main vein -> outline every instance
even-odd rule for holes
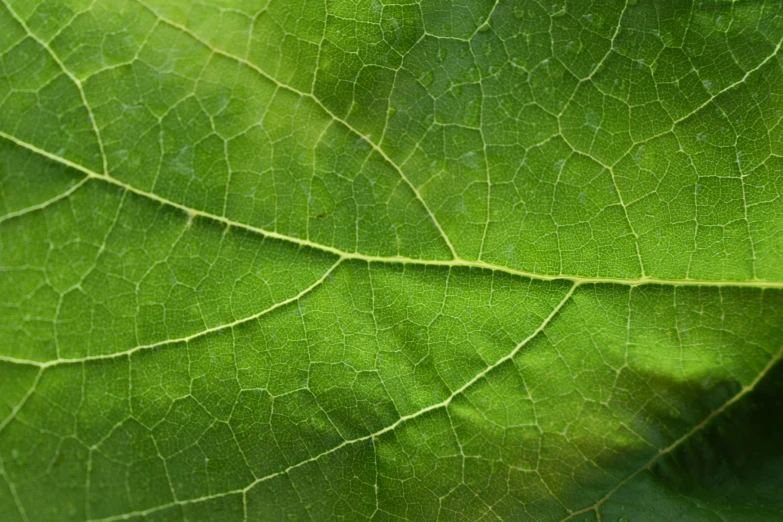
[[[621,277],[583,276],[565,274],[551,275],[522,270],[478,260],[454,259],[425,259],[400,256],[377,256],[345,251],[335,247],[280,233],[252,225],[235,221],[223,216],[190,207],[136,187],[113,177],[96,172],[84,166],[31,144],[0,130],[0,137],[39,155],[85,174],[90,178],[114,185],[137,195],[180,210],[191,216],[197,216],[220,223],[226,226],[242,229],[270,238],[329,253],[337,256],[343,260],[359,260],[371,263],[404,264],[410,265],[471,268],[495,271],[538,280],[568,280],[578,284],[598,284],[603,283],[635,286],[647,284],[654,284],[679,286],[726,287],[742,287],[776,289],[783,289],[783,281],[750,280],[746,281],[730,281],[691,279],[672,279],[649,277],[625,278]]]

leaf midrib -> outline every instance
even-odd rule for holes
[[[545,281],[567,280],[579,285],[586,284],[616,284],[628,286],[635,286],[651,284],[675,286],[719,287],[743,287],[765,289],[783,289],[783,281],[755,280],[742,281],[730,280],[672,279],[649,277],[627,278],[596,276],[592,277],[564,274],[552,275],[517,269],[480,260],[452,259],[433,259],[413,258],[402,256],[376,256],[342,250],[335,247],[280,233],[252,225],[235,221],[223,216],[190,207],[128,184],[110,176],[98,173],[82,165],[47,151],[0,130],[0,137],[41,156],[83,173],[89,178],[108,183],[155,202],[181,210],[191,217],[201,217],[227,226],[245,230],[268,238],[275,239],[335,255],[342,260],[357,260],[369,263],[401,264],[427,266],[474,268]],[[39,210],[46,207],[45,203],[29,207],[29,211]],[[68,196],[61,194],[50,199],[49,202],[58,201]],[[6,218],[18,217],[24,214],[26,210],[21,210]],[[68,194],[72,194],[75,188],[69,187]]]
[[[134,1],[152,14],[159,22],[181,31],[214,53],[246,66],[277,86],[312,101],[335,122],[340,124],[364,141],[392,167],[411,190],[438,231],[452,255],[452,260],[434,260],[401,256],[374,256],[353,252],[347,252],[337,248],[232,220],[226,217],[195,209],[125,183],[109,175],[99,130],[83,92],[80,80],[70,73],[48,45],[34,34],[4,0],[2,0],[13,16],[26,32],[51,54],[65,74],[74,82],[81,93],[81,99],[90,116],[90,120],[99,143],[106,173],[101,174],[81,165],[49,152],[1,131],[0,136],[31,151],[84,173],[89,177],[113,184],[138,195],[181,210],[192,216],[198,216],[268,237],[333,254],[344,260],[359,260],[367,262],[429,266],[460,267],[483,269],[544,281],[569,280],[576,284],[604,283],[634,286],[649,284],[680,286],[725,287],[743,287],[765,289],[783,289],[783,281],[760,280],[755,277],[747,281],[731,280],[677,279],[649,277],[645,275],[641,258],[642,276],[635,278],[605,277],[599,276],[590,277],[566,274],[552,275],[517,269],[480,260],[465,260],[459,256],[449,238],[424,199],[397,163],[393,161],[379,145],[369,137],[361,133],[348,122],[334,113],[312,94],[298,89],[276,79],[251,61],[217,47],[189,28],[163,16],[142,0]],[[749,76],[760,69],[778,54],[783,46],[782,38],[772,52],[756,65],[745,72],[741,78],[727,85],[691,112],[673,121],[673,126],[695,114],[708,105],[720,95],[744,83]],[[49,203],[65,198],[67,194],[61,194],[29,209],[42,208]],[[26,209],[0,218],[0,222],[25,213]],[[598,68],[579,82],[588,81]],[[618,30],[626,7],[626,3],[618,23]],[[68,194],[76,191],[79,187],[70,187]]]
[[[341,125],[365,142],[391,166],[413,193],[416,199],[428,215],[453,257],[453,262],[448,266],[471,266],[493,270],[499,270],[516,275],[546,280],[561,279],[569,279],[578,284],[586,282],[612,282],[623,284],[643,284],[647,283],[674,284],[672,280],[648,278],[645,273],[644,262],[641,255],[638,236],[628,215],[626,205],[616,181],[612,165],[608,165],[590,156],[610,172],[620,204],[625,212],[626,219],[635,239],[635,246],[642,277],[637,279],[618,279],[610,280],[606,278],[596,281],[591,278],[563,275],[549,276],[511,269],[507,267],[485,263],[481,261],[459,264],[462,260],[445,231],[416,186],[412,183],[401,167],[385,151],[382,147],[367,135],[363,134],[350,123],[333,112],[312,92],[305,92],[279,80],[252,61],[218,47],[202,36],[188,27],[162,15],[143,0],[134,0],[155,16],[157,21],[178,30],[187,35],[214,53],[236,62],[249,68],[278,87],[312,101],[335,122]],[[763,58],[758,64],[744,72],[741,78],[725,86],[690,112],[678,118],[672,118],[672,125],[669,130],[647,138],[645,142],[674,130],[675,126],[701,111],[721,95],[741,85],[754,73],[759,70],[777,55],[783,47],[783,38],[780,39],[771,53]],[[590,74],[579,80],[580,84],[591,80],[614,49],[614,42],[621,29],[622,21],[630,2],[625,1],[612,36],[609,48]],[[760,281],[756,277],[755,250],[752,267],[753,277],[754,287],[766,287],[767,281]],[[476,34],[481,26],[488,24],[499,2],[495,1],[486,18],[476,29],[470,39]],[[489,197],[491,186],[488,186],[488,214],[480,251],[483,251],[487,228],[489,224]],[[410,259],[398,257],[391,262],[410,262]],[[706,286],[714,281],[694,282],[695,285]],[[556,115],[559,127],[564,108]],[[308,242],[307,246],[317,248],[325,246]],[[353,258],[369,260],[367,256]],[[574,151],[578,150],[566,140],[569,145]],[[377,261],[389,262],[378,257]],[[783,288],[781,284],[773,288]],[[486,177],[489,183],[489,170]],[[688,278],[683,281],[696,281]],[[335,248],[332,252],[339,255]]]

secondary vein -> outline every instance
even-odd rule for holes
[[[772,356],[766,365],[753,380],[752,382],[741,388],[739,392],[710,413],[700,422],[694,426],[687,432],[668,446],[660,450],[654,455],[641,467],[620,481],[605,495],[592,505],[573,512],[560,522],[565,522],[579,515],[592,511],[598,512],[601,506],[605,503],[619,490],[642,472],[649,469],[663,456],[670,454],[697,433],[709,425],[711,421],[752,391],[775,365],[783,358],[783,347],[779,352]]]
[[[291,465],[280,471],[257,478],[244,488],[220,493],[206,497],[177,501],[140,511],[94,520],[89,522],[112,522],[150,514],[177,505],[192,504],[215,498],[238,494],[245,494],[258,484],[286,474],[309,463],[314,462],[345,447],[358,443],[375,439],[395,429],[406,422],[433,411],[448,407],[452,400],[463,393],[498,367],[515,357],[518,352],[547,327],[571,298],[579,284],[573,284],[561,300],[543,320],[539,327],[521,341],[507,354],[488,366],[460,387],[452,392],[446,399],[399,418],[393,423],[371,434],[347,440],[310,458]]]
[[[241,64],[251,69],[264,78],[277,86],[301,97],[309,99],[313,102],[334,121],[340,124],[369,145],[372,149],[382,157],[385,162],[393,168],[413,193],[415,197],[427,213],[449,249],[454,259],[459,259],[457,252],[449,238],[415,185],[411,181],[396,162],[392,160],[380,146],[368,136],[363,134],[346,120],[340,117],[324,105],[322,101],[313,94],[302,91],[278,80],[254,63],[215,46],[187,27],[161,15],[141,0],[135,0],[155,16],[161,22],[184,33],[206,47],[212,52]]]
[[[339,258],[319,279],[295,295],[272,305],[261,311],[225,324],[218,325],[180,338],[168,339],[153,343],[138,345],[128,349],[113,353],[73,358],[59,358],[44,362],[10,357],[0,355],[0,361],[15,364],[37,366],[43,369],[58,365],[82,363],[91,361],[115,359],[132,355],[137,352],[172,344],[186,343],[215,332],[235,327],[259,318],[281,307],[299,300],[321,285],[338,266],[342,263],[343,259]]]

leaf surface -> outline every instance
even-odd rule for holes
[[[0,6],[0,519],[9,521],[470,520],[773,521],[783,518],[783,451],[773,435],[780,430],[783,342],[783,10],[778,2],[669,1],[581,2],[488,1],[134,0],[3,0]]]

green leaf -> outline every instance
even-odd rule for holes
[[[783,450],[780,446],[783,328],[783,4],[773,1],[684,1],[382,0],[1,0],[0,5],[0,521],[512,520],[517,521],[773,521],[783,519]]]

